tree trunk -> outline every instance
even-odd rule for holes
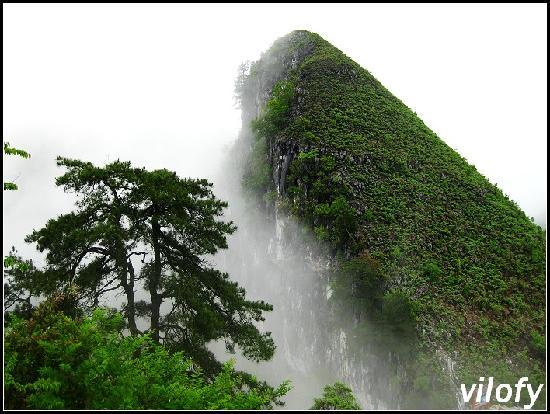
[[[127,252],[123,241],[118,234],[115,243],[115,255],[116,265],[118,270],[120,282],[125,292],[127,300],[127,307],[126,312],[128,320],[128,327],[132,336],[136,336],[139,332],[135,320],[135,305],[134,282],[135,276],[133,267],[127,258]],[[121,214],[116,214],[114,220],[119,231],[122,231],[121,219],[122,220]],[[130,280],[128,283],[128,275],[130,271]]]
[[[158,293],[158,288],[161,277],[162,267],[159,241],[160,235],[160,226],[157,215],[152,215],[152,241],[154,253],[154,258],[153,269],[149,283],[149,287],[151,299],[151,323],[150,330],[154,341],[159,342],[160,338],[159,332],[160,324],[160,307],[162,303],[162,296]]]
[[[129,277],[130,275],[129,282],[124,287],[127,299],[127,307],[128,325],[132,336],[136,336],[139,331],[138,331],[135,319],[135,308],[134,289],[134,285],[135,275],[133,266],[129,258],[127,264],[128,271]]]

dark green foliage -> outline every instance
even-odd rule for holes
[[[433,344],[450,353],[456,351],[460,380],[487,374],[491,369],[498,370],[503,378],[518,378],[519,374],[536,377],[544,370],[539,337],[533,339],[532,332],[545,332],[545,231],[531,221],[513,202],[463,158],[449,147],[408,108],[369,73],[315,33],[295,31],[276,42],[252,68],[242,83],[242,106],[253,113],[255,90],[264,77],[293,82],[294,90],[288,121],[276,129],[271,129],[266,154],[287,154],[292,160],[283,190],[284,205],[313,229],[320,239],[328,241],[340,257],[353,258],[366,250],[379,260],[381,273],[387,276],[389,292],[382,305],[383,321],[408,325],[407,307],[411,304],[422,350],[430,354]],[[280,160],[264,155],[272,173]]]
[[[437,264],[433,262],[429,262],[425,263],[422,269],[423,274],[428,280],[432,280],[440,276],[441,272],[441,270]]]
[[[3,261],[4,277],[4,313],[8,319],[10,314],[5,313],[9,310],[18,314],[28,314],[32,307],[30,301],[32,294],[33,286],[29,281],[29,274],[33,273],[34,269],[30,261],[26,262],[16,255],[15,247],[11,250],[10,255],[6,256]],[[5,141],[3,149],[5,155],[15,155],[26,159],[30,158],[30,154],[23,150],[12,147]],[[11,191],[19,189],[15,183],[4,182],[4,191]],[[16,278],[15,275],[20,276]]]
[[[546,355],[546,348],[545,339],[544,335],[542,335],[535,331],[531,331],[531,342],[530,344],[533,351],[534,355],[542,360],[544,360]]]
[[[350,388],[344,384],[337,381],[334,385],[329,385],[325,386],[322,397],[314,399],[314,403],[310,410],[361,410],[361,408],[357,402]]]
[[[252,128],[259,137],[268,138],[272,138],[279,131],[284,128],[288,120],[289,111],[291,107],[295,84],[290,81],[281,81],[274,85],[271,94],[271,98],[267,103],[261,116],[252,123]]]
[[[321,203],[317,205],[314,211],[315,221],[317,225],[316,230],[323,240],[327,240],[339,247],[343,246],[352,238],[357,226],[356,211],[351,207],[343,196],[339,196],[330,203]]]
[[[349,304],[350,300],[354,300],[360,308],[365,310],[366,313],[372,316],[381,312],[383,302],[384,294],[386,290],[388,281],[386,276],[380,270],[380,265],[378,261],[370,256],[368,253],[364,254],[348,261],[343,264],[339,272],[335,275],[335,279],[332,285],[334,296],[343,302]]]
[[[125,293],[127,301],[124,310],[130,333],[137,335],[136,317],[141,316],[150,319],[149,331],[153,340],[162,343],[172,350],[185,351],[209,374],[218,372],[221,367],[205,344],[213,340],[224,340],[229,351],[238,346],[246,357],[256,361],[272,358],[275,347],[269,332],[261,333],[254,324],[263,320],[263,312],[271,310],[272,306],[264,302],[246,300],[244,289],[229,279],[229,275],[214,269],[204,257],[227,247],[226,236],[237,229],[233,224],[219,219],[228,204],[215,198],[207,180],[180,179],[174,172],[165,170],[147,171],[118,160],[101,168],[82,161],[59,158],[58,164],[67,168],[67,172],[57,179],[56,183],[79,196],[76,210],[48,221],[45,227],[27,237],[27,241],[37,243],[38,250],[47,251],[47,266],[42,275],[46,293],[68,286],[77,286],[81,302],[96,307],[100,297],[111,290]],[[133,296],[138,284],[142,284],[150,296],[150,301],[136,302]],[[167,309],[164,315],[159,311],[163,303]]]
[[[9,255],[4,258],[3,266],[4,270],[4,313],[6,322],[10,320],[13,316],[29,316],[33,308],[31,302],[31,298],[38,295],[41,290],[42,280],[40,273],[34,266],[32,260],[24,261],[18,254],[13,246]]]
[[[270,188],[271,182],[271,173],[267,159],[267,147],[266,138],[260,137],[252,144],[250,156],[247,160],[245,167],[245,172],[242,179],[244,188],[255,194],[261,194],[265,192]]]
[[[404,391],[403,396],[403,405],[409,409],[424,410],[456,410],[456,388],[449,387],[449,379],[448,374],[441,371],[440,362],[433,358],[433,356],[425,353],[418,353],[408,367],[406,376],[398,378]]]
[[[198,366],[182,352],[170,354],[164,347],[157,344],[147,335],[123,336],[124,319],[122,315],[100,308],[96,309],[90,317],[68,317],[62,310],[65,306],[66,295],[58,295],[39,305],[29,320],[15,319],[8,326],[5,333],[4,386],[5,408],[12,409],[270,409],[290,389],[287,382],[274,389],[263,385],[250,376],[246,377],[234,371],[232,362],[226,363],[214,378],[207,378]]]
[[[4,257],[4,259],[3,264],[4,268],[9,268],[16,269],[20,271],[25,271],[29,270],[30,266],[30,264],[22,261],[21,258],[16,256],[17,253],[14,247],[12,247],[12,252],[11,250],[10,255]]]
[[[414,305],[409,297],[407,293],[398,290],[389,292],[384,295],[382,306],[382,320],[402,338],[408,335],[413,335],[416,326],[415,322]]]
[[[293,83],[289,81],[284,81],[274,85],[271,98],[267,103],[262,114],[258,119],[254,120],[251,126],[255,134],[255,139],[252,145],[252,149],[244,167],[243,184],[244,188],[255,194],[262,194],[268,191],[271,187],[271,172],[268,161],[268,148],[275,133],[283,127],[288,120],[289,111],[292,100],[294,87]]]
[[[3,147],[4,151],[4,154],[9,155],[16,155],[26,159],[31,157],[30,156],[30,155],[27,151],[15,148],[10,146],[9,142],[5,142]]]

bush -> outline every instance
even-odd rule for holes
[[[120,314],[99,308],[89,317],[72,319],[56,309],[56,303],[51,300],[39,305],[30,320],[14,319],[5,331],[5,361],[4,365],[5,395],[5,408],[12,409],[257,409],[272,408],[289,389],[287,381],[275,389],[257,382],[254,378],[234,371],[232,362],[226,363],[220,373],[212,379],[207,379],[191,360],[181,353],[172,354],[145,335],[130,337],[122,336],[124,320]]]
[[[286,122],[289,112],[293,95],[294,85],[289,81],[282,81],[273,86],[272,97],[267,103],[261,116],[252,121],[251,127],[255,135],[255,141],[252,145],[252,150],[249,157],[246,162],[243,177],[243,186],[253,194],[258,195],[262,195],[270,189],[271,185],[271,168],[268,157],[268,143]]]
[[[281,81],[274,85],[270,99],[266,104],[262,116],[252,122],[252,129],[257,135],[259,137],[271,138],[285,126],[293,98],[294,86],[293,82],[286,80],[285,81]]]
[[[310,410],[361,410],[361,408],[357,402],[350,388],[344,384],[337,381],[333,386],[328,385],[324,387],[323,397],[314,399],[314,403]]]
[[[430,261],[424,264],[422,268],[422,274],[427,278],[430,280],[433,280],[440,276],[442,271],[441,270],[439,266],[435,263],[436,262]]]
[[[330,240],[334,246],[340,248],[345,246],[347,242],[352,239],[357,227],[357,215],[354,209],[351,207],[343,196],[339,196],[329,204],[327,203],[318,204],[315,210],[315,215],[318,221],[327,228],[330,234]]]
[[[253,144],[251,153],[246,162],[242,181],[243,187],[253,194],[263,194],[269,190],[271,182],[271,171],[267,156],[267,146],[265,138],[260,138],[255,142]]]

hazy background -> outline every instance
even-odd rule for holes
[[[541,224],[546,226],[547,19],[545,5],[511,5],[489,6],[465,5],[267,5],[23,5],[3,5],[3,139],[32,153],[30,161],[9,157],[4,164],[4,180],[15,181],[21,190],[3,194],[3,254],[14,244],[25,257],[38,257],[33,246],[25,246],[22,237],[72,206],[72,198],[54,186],[54,178],[62,172],[55,165],[56,154],[102,163],[120,158],[148,168],[168,168],[183,176],[212,177],[240,128],[240,113],[233,105],[233,86],[238,64],[247,59],[254,60],[276,39],[297,28],[317,32],[375,75],[385,86],[408,105],[449,145],[457,150]]]

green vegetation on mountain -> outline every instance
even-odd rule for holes
[[[269,202],[274,197],[264,197],[279,190],[278,205],[302,219],[319,239],[329,244],[341,267],[333,283],[344,306],[353,302],[354,312],[375,324],[384,324],[391,332],[393,323],[409,333],[411,326],[415,333],[406,360],[408,376],[403,380],[402,389],[421,396],[421,401],[403,402],[411,407],[451,406],[457,402],[451,389],[443,399],[441,389],[447,378],[435,375],[434,356],[437,349],[457,360],[457,382],[474,383],[481,376],[495,376],[497,381],[514,384],[520,376],[528,376],[531,384],[545,383],[545,232],[528,218],[520,208],[426,126],[416,115],[368,72],[318,35],[305,31],[295,31],[276,42],[237,82],[237,96],[242,108],[254,117],[259,97],[267,95],[259,116],[250,123],[254,136],[243,180],[245,186]]]

